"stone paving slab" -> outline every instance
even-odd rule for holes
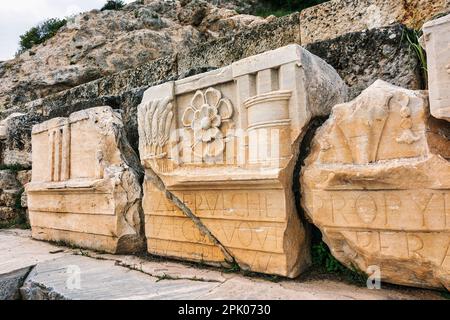
[[[249,277],[234,273],[227,273],[219,269],[197,267],[192,265],[170,261],[150,260],[142,257],[102,254],[83,250],[60,247],[31,239],[29,231],[11,230],[0,230],[0,289],[2,280],[9,279],[11,274],[15,272],[23,278],[20,284],[22,298],[29,299],[88,299],[99,300],[110,299],[114,300],[163,299],[177,300],[184,299],[194,300],[199,299],[260,299],[302,300],[331,299],[347,300],[360,299],[442,299],[441,293],[433,291],[386,286],[380,290],[372,290],[332,280],[316,279],[269,281],[263,278]],[[18,298],[13,291],[9,299]],[[26,275],[19,270],[26,270]]]

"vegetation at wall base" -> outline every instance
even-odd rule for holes
[[[22,35],[20,36],[19,49],[17,53],[18,55],[30,49],[35,46],[43,43],[54,36],[61,28],[67,24],[67,20],[65,19],[52,18],[45,21],[32,28]]]
[[[110,10],[121,10],[125,5],[125,3],[121,0],[108,0],[105,5],[101,8],[101,11]]]
[[[341,263],[331,254],[330,250],[326,244],[321,238],[320,231],[314,230],[313,234],[312,249],[311,251],[313,267],[317,269],[321,273],[333,274],[338,276],[350,282],[362,285],[366,285],[367,277],[363,272],[354,267],[350,269],[345,266]]]

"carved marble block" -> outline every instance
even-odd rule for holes
[[[429,81],[430,105],[431,113],[434,117],[450,121],[450,14],[438,19],[426,23],[423,28],[425,44],[427,53],[427,58]]]
[[[146,169],[143,203],[148,250],[154,254],[214,264],[237,262],[243,269],[295,278],[309,263],[308,240],[305,236],[304,227],[298,215],[292,187],[294,167],[298,158],[300,142],[310,120],[315,116],[327,115],[333,105],[346,99],[347,88],[332,67],[296,44],[242,60],[224,68],[150,88],[145,93],[138,114],[141,160]]]
[[[26,187],[30,220],[33,238],[41,240],[60,241],[79,247],[88,248],[113,253],[137,252],[145,244],[140,222],[141,204],[141,186],[139,180],[139,160],[126,140],[120,115],[108,107],[98,107],[71,114],[68,118],[56,118],[34,126],[32,133],[33,163],[32,180]]]
[[[334,256],[349,267],[353,266],[370,274],[376,265],[381,272],[381,280],[404,285],[450,289],[450,161],[449,123],[429,117],[426,92],[405,90],[382,81],[378,81],[351,102],[335,106],[330,118],[317,132],[313,142],[311,153],[307,159],[301,175],[302,203],[312,221],[322,232],[324,241],[328,244]]]

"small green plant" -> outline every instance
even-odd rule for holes
[[[33,47],[39,44],[43,43],[47,40],[53,37],[61,28],[67,24],[67,20],[65,19],[52,18],[45,21],[27,31],[26,33],[20,36],[20,46],[18,52],[20,54]]]
[[[238,263],[237,262],[233,262],[233,263],[230,267],[225,269],[224,272],[227,273],[236,273],[241,271],[241,269]]]
[[[120,0],[108,0],[105,5],[101,8],[101,11],[110,10],[121,10],[125,5],[124,1]]]
[[[441,296],[446,299],[449,300],[450,300],[450,292],[441,292]]]
[[[24,189],[22,188],[15,198],[14,209],[18,210],[23,209],[21,201],[22,196],[24,192]]]
[[[427,58],[426,53],[420,44],[419,40],[422,34],[422,31],[412,30],[405,28],[403,32],[402,38],[405,39],[410,47],[415,53],[419,61],[420,68],[423,75],[425,89],[429,88],[428,87],[428,79]]]
[[[349,281],[362,284],[366,284],[367,277],[364,273],[358,270],[354,266],[350,269],[345,266],[336,259],[331,253],[327,245],[322,241],[312,246],[312,261],[314,266],[323,272],[328,273],[335,274],[343,277]]]

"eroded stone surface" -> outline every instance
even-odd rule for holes
[[[449,130],[448,123],[429,118],[426,92],[412,91],[393,86],[383,81],[378,81],[351,102],[335,106],[330,118],[318,131],[313,141],[312,149],[301,175],[303,205],[314,224],[321,229],[324,241],[328,244],[334,256],[348,266],[354,266],[366,272],[370,266],[379,266],[383,281],[421,287],[450,288],[450,163],[445,158],[449,159],[450,141],[445,134]]]
[[[145,92],[138,116],[141,160],[146,169],[146,177],[143,206],[146,217],[146,233],[149,253],[217,264],[234,260],[244,269],[260,272],[295,277],[309,264],[308,241],[296,210],[292,188],[292,177],[297,159],[302,135],[312,117],[328,114],[333,103],[346,100],[347,88],[332,67],[299,46],[293,45],[242,60],[222,69],[150,88]]]
[[[205,0],[173,1],[158,0],[136,1],[127,5],[121,10],[92,10],[68,18],[68,23],[44,44],[35,46],[13,59],[0,64],[0,109],[10,108],[20,104],[44,97],[111,74],[141,65],[146,62],[179,52],[181,48],[194,46],[205,41],[223,37],[268,21],[260,17],[240,14],[233,10],[235,6],[225,9],[221,2],[216,6]]]
[[[98,107],[74,113],[67,118],[56,118],[33,127],[32,143],[33,147],[33,162],[32,181],[27,186],[29,214],[34,238],[42,240],[61,241],[77,246],[115,253],[120,252],[134,252],[143,247],[140,218],[141,188],[139,180],[140,169],[137,157],[129,145],[125,138],[121,116],[109,107]]]
[[[431,113],[434,117],[450,121],[450,15],[446,16],[430,22],[424,25],[423,30],[428,59],[427,63],[428,67],[430,99],[430,107]]]
[[[332,0],[316,6],[306,9],[301,12],[301,33],[302,45],[310,43],[334,38],[347,33],[388,26],[397,23],[401,23],[413,29],[420,29],[423,24],[438,14],[450,11],[450,0],[410,0],[406,1],[384,0]]]

